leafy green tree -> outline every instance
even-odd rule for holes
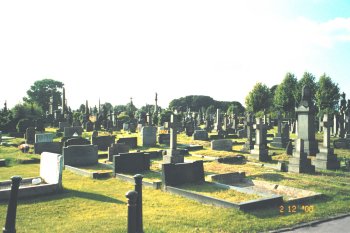
[[[17,121],[16,124],[21,119],[27,118],[28,119],[33,120],[41,118],[43,116],[43,112],[41,107],[36,103],[24,103],[22,104],[18,104],[14,106],[11,110],[13,114],[13,118]]]
[[[118,105],[114,106],[114,112],[117,113],[126,112],[127,111],[126,106],[127,105]]]
[[[316,104],[320,111],[319,113],[322,114],[324,113],[333,114],[336,110],[337,109],[340,97],[340,91],[338,85],[339,84],[334,83],[330,77],[325,74],[323,74],[319,79],[318,84],[317,82],[316,100]]]
[[[65,85],[61,82],[50,79],[42,79],[44,80],[35,81],[34,83],[27,92],[27,97],[24,97],[23,100],[28,103],[37,103],[43,110],[45,112],[49,110],[50,98],[53,94],[54,105],[57,106],[61,104],[61,93],[58,89],[62,88]]]
[[[86,109],[85,104],[81,104],[78,111],[82,113],[85,113],[85,107]]]
[[[255,84],[252,91],[250,91],[245,100],[246,108],[249,111],[255,113],[261,111],[267,111],[270,107],[271,106],[270,99],[270,90],[266,85],[259,82]]]
[[[295,111],[296,102],[296,98],[298,87],[298,82],[294,75],[295,74],[287,73],[285,77],[281,83],[277,86],[274,96],[273,102],[275,109],[279,111],[286,116],[293,116]]]
[[[165,110],[167,111],[162,111],[159,117],[159,125],[163,125],[165,121],[166,122],[170,122],[171,114],[173,114],[173,112],[169,110]]]
[[[216,111],[216,109],[214,105],[210,105],[206,110],[206,116],[211,115],[209,114],[214,114]]]
[[[311,100],[315,101],[315,96],[317,89],[317,85],[315,81],[315,77],[313,74],[306,72],[302,75],[304,76],[298,81],[298,87],[296,97],[296,102],[297,104],[300,102],[302,94],[302,90],[304,86],[308,86],[309,87],[311,91],[311,96],[314,98]]]

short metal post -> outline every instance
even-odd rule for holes
[[[137,226],[136,219],[136,207],[137,197],[138,195],[136,191],[130,191],[126,193],[126,197],[128,198],[128,233],[137,233],[136,230],[136,224]]]
[[[7,212],[5,227],[3,229],[3,233],[15,233],[16,231],[15,227],[16,217],[17,204],[18,192],[19,186],[22,179],[20,176],[15,176],[11,177],[11,181],[12,180],[10,197]]]
[[[135,189],[134,189],[138,194],[136,208],[136,217],[137,227],[136,229],[137,233],[143,233],[143,229],[142,204],[142,181],[143,177],[141,174],[137,174],[134,176],[135,184]]]

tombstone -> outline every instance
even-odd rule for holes
[[[43,119],[39,119],[35,120],[35,127],[36,131],[43,132],[45,131],[45,127]]]
[[[193,140],[200,140],[207,141],[208,139],[208,134],[206,130],[195,130],[193,136]]]
[[[249,151],[253,149],[254,148],[253,133],[253,121],[251,113],[248,113],[246,116],[245,124],[246,130],[247,140],[244,145],[243,148],[244,151]]]
[[[336,136],[338,135],[338,129],[339,125],[338,122],[339,124],[338,120],[338,116],[336,112],[334,115],[333,124],[333,135]]]
[[[176,186],[184,184],[193,183],[200,183],[205,181],[204,176],[204,171],[203,162],[202,160],[200,161],[196,161],[192,163],[163,163],[162,166],[162,184],[166,186]]]
[[[129,145],[130,148],[137,148],[137,137],[128,137],[124,138],[119,138],[117,141],[117,143],[124,143],[128,145]]]
[[[35,128],[33,127],[28,127],[26,130],[25,139],[26,137],[26,143],[29,144],[34,144],[35,142]]]
[[[289,140],[288,144],[287,142],[286,151],[287,156],[288,155],[292,155],[293,153],[293,145],[291,140]]]
[[[131,133],[135,133],[136,132],[137,124],[132,122],[129,124],[129,130]]]
[[[156,145],[157,137],[157,127],[151,126],[146,126],[141,128],[141,134],[142,146],[152,147]]]
[[[92,133],[91,137],[97,137],[98,135],[98,131],[94,130]]]
[[[73,146],[63,147],[63,149],[64,165],[75,166],[87,166],[94,165],[98,163],[98,149],[96,145],[71,145]]]
[[[146,118],[147,124],[148,126],[152,126],[153,125],[152,120],[152,115],[149,113],[147,113]]]
[[[312,101],[311,90],[307,86],[303,86],[302,99],[299,105],[296,109],[297,119],[297,132],[298,138],[303,140],[304,147],[304,151],[307,155],[311,155],[315,156],[319,152],[318,148],[318,144],[315,138],[315,133],[314,114],[315,110]]]
[[[256,133],[254,149],[250,151],[252,152],[251,153],[249,157],[250,158],[261,161],[268,161],[272,159],[268,156],[268,150],[266,144],[267,139],[266,136],[267,131],[266,129],[266,125],[264,124],[263,123],[261,118],[256,118],[256,123],[254,126],[255,130],[256,128]]]
[[[113,156],[122,153],[128,153],[129,151],[129,145],[128,145],[124,143],[115,143],[110,145],[112,146],[108,147],[108,160],[111,162],[113,162]]]
[[[67,122],[59,122],[59,130],[57,131],[62,132],[63,132],[65,127],[70,127],[70,124]]]
[[[280,148],[286,148],[287,144],[289,141],[289,127],[288,122],[284,122],[282,123],[281,124],[281,128],[280,132],[276,134],[277,135],[273,138],[273,142],[271,142],[271,146],[272,146]]]
[[[43,134],[35,134],[35,143],[46,142],[52,142],[55,136],[53,133],[45,133]]]
[[[308,158],[306,152],[304,152],[304,140],[299,138],[295,140],[295,149],[293,152],[293,157],[289,159],[288,172],[301,173],[313,173],[315,172],[315,168],[311,163],[311,159]]]
[[[40,176],[44,181],[45,183],[50,184],[57,184],[59,189],[62,189],[62,181],[63,161],[63,156],[60,154],[47,152],[43,152],[41,155],[40,162]]]
[[[62,143],[60,142],[39,142],[34,144],[34,153],[36,154],[40,154],[44,152],[48,152],[58,154],[62,154]]]
[[[184,157],[177,148],[177,131],[175,121],[175,117],[173,113],[171,116],[170,141],[170,148],[171,149],[167,150],[167,154],[163,156],[163,163],[183,163],[184,161]]]
[[[115,143],[115,137],[114,135],[112,136],[103,136],[91,137],[91,143],[92,145],[96,145],[98,147],[98,151],[99,150],[107,151],[110,145]]]
[[[107,120],[106,127],[107,130],[113,129],[114,125],[113,126],[113,121],[111,120]]]
[[[217,109],[216,120],[215,127],[215,129],[218,133],[221,129],[222,131],[222,125],[220,113],[220,109]]]
[[[186,135],[190,137],[192,136],[195,130],[195,129],[192,123],[191,122],[187,122],[189,123],[186,123],[185,130]]]
[[[64,130],[64,137],[80,137],[82,136],[83,128],[80,126],[77,126],[73,127],[65,127]]]
[[[79,138],[71,138],[67,139],[64,143],[64,147],[70,146],[73,145],[89,145],[92,143],[89,140],[81,137],[77,137]]]
[[[337,159],[337,157],[334,153],[334,149],[330,147],[330,127],[331,123],[328,119],[328,115],[326,114],[325,114],[321,123],[322,128],[323,126],[324,135],[323,142],[323,146],[320,147],[320,152],[316,154],[316,158],[313,162],[313,166],[314,165],[316,170],[324,169],[331,170],[339,169],[340,167],[340,163]]]
[[[72,126],[73,127],[80,127],[82,125],[80,121],[78,119],[77,121],[73,121]]]
[[[93,131],[94,127],[94,125],[91,121],[87,121],[85,125],[85,128],[86,132],[90,132]]]
[[[232,151],[232,146],[233,144],[231,139],[217,139],[219,140],[215,140],[211,141],[211,148],[212,150],[225,151]]]
[[[148,171],[150,170],[150,155],[149,153],[141,152],[137,152],[135,153],[121,153],[117,155],[113,155],[113,174],[118,173],[134,173],[132,174]]]
[[[160,144],[164,144],[170,146],[170,134],[166,134],[162,133],[164,134],[158,134],[158,143]]]

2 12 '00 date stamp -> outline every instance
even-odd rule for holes
[[[279,206],[279,211],[281,214],[286,213],[301,213],[299,212],[306,213],[311,213],[315,211],[315,206],[313,205],[283,205]]]

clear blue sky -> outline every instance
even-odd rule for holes
[[[170,100],[187,95],[208,95],[218,100],[237,101],[244,103],[244,98],[256,82],[262,82],[270,86],[280,83],[286,72],[293,72],[299,79],[305,71],[313,73],[317,78],[324,73],[330,76],[349,97],[350,75],[349,67],[350,55],[350,1],[310,0],[204,1],[66,1],[0,1],[0,75],[1,79],[0,104],[6,99],[11,107],[20,101],[34,81],[46,78],[50,78],[64,82],[67,93],[68,104],[76,108],[88,98],[91,105],[97,104],[99,100],[115,104],[126,104],[132,96],[137,107],[154,101],[154,93],[158,92],[160,105],[166,107]]]

